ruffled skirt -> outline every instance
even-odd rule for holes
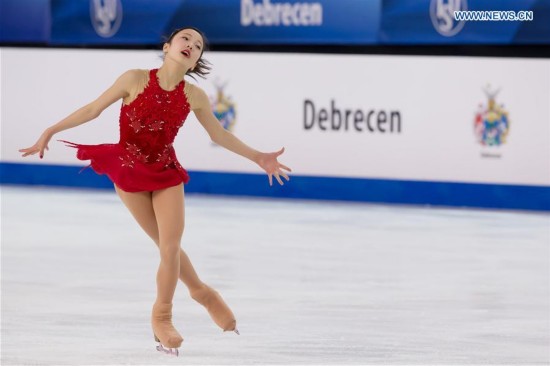
[[[187,172],[179,163],[176,159],[174,153],[172,158],[167,161],[153,162],[152,163],[140,161],[139,157],[130,155],[126,149],[119,144],[82,145],[62,140],[58,140],[65,143],[69,146],[77,149],[77,158],[80,160],[90,160],[90,167],[98,174],[104,174],[108,176],[111,181],[121,189],[127,192],[132,192],[153,191],[175,186],[181,183],[186,183],[190,180]]]

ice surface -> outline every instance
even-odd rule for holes
[[[364,364],[381,365],[546,364],[550,363],[550,214],[306,201],[275,200],[191,195],[186,196],[186,227],[182,244],[202,279],[220,292],[236,314],[241,335],[220,332],[204,309],[189,297],[184,285],[179,283],[174,302],[174,321],[184,338],[180,358],[171,358],[156,352],[148,318],[155,294],[155,274],[159,259],[157,249],[136,224],[114,192],[2,186],[1,190],[2,288],[2,365],[34,365],[271,364]]]

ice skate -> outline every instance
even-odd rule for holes
[[[176,356],[180,355],[178,350],[183,340],[181,336],[173,326],[171,321],[172,315],[172,304],[164,304],[154,303],[152,314],[152,325],[155,341],[158,342],[156,349],[161,352]]]
[[[231,310],[217,291],[206,285],[204,285],[200,290],[190,291],[190,294],[193,299],[205,307],[213,320],[224,331],[232,331],[238,334],[240,334],[236,326],[236,322],[235,317]]]
[[[162,352],[166,354],[171,355],[177,357],[179,356],[179,352],[178,348],[165,348],[155,334],[154,338],[157,343],[156,347],[157,351]]]

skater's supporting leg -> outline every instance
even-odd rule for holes
[[[115,186],[117,193],[125,205],[129,210],[137,222],[150,238],[154,241],[157,246],[159,245],[159,232],[155,213],[152,202],[152,192],[147,192],[129,193],[122,190]],[[191,291],[201,290],[204,285],[198,276],[187,254],[180,248],[179,250],[180,268],[179,277]]]
[[[118,194],[136,220],[145,231],[154,233],[161,256],[161,261],[157,275],[157,300],[153,306],[152,323],[155,336],[166,347],[157,346],[157,349],[173,354],[177,354],[177,350],[173,350],[181,345],[182,338],[173,327],[171,320],[172,299],[179,272],[179,261],[178,250],[184,226],[183,195],[183,190],[180,184],[180,196],[176,193],[158,191],[154,193],[148,192],[131,193],[123,191],[115,186]],[[155,214],[155,207],[164,205],[164,201],[174,201],[179,200],[180,207],[172,205],[164,209],[158,207],[159,213]],[[180,211],[179,215],[166,219],[168,210]],[[160,226],[165,231],[159,231]],[[162,241],[160,240],[162,232]]]
[[[161,261],[157,275],[157,302],[162,303],[171,303],[173,298],[180,270],[180,258],[179,253],[181,240],[184,228],[184,218],[183,191],[181,183],[180,185],[152,192],[152,200],[153,208],[157,222],[159,233],[159,246]]]
[[[236,323],[234,315],[218,293],[200,280],[187,254],[180,247],[179,252],[180,265],[179,278],[188,287],[191,297],[204,306],[208,311],[213,320],[217,324],[224,330],[232,331],[236,329]],[[158,247],[159,243],[159,232],[156,217],[151,198],[152,194],[148,192],[130,193],[121,190],[115,186],[117,192],[123,202],[132,214],[138,223],[142,228],[155,243]]]

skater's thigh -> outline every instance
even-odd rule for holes
[[[179,185],[152,192],[152,205],[157,222],[160,242],[169,242],[179,246],[181,238],[183,234],[184,224],[184,194],[183,185],[179,183]]]
[[[158,245],[159,239],[159,232],[152,201],[152,192],[137,192],[133,193],[124,191],[115,185],[115,189],[118,195],[140,226],[154,242]]]

